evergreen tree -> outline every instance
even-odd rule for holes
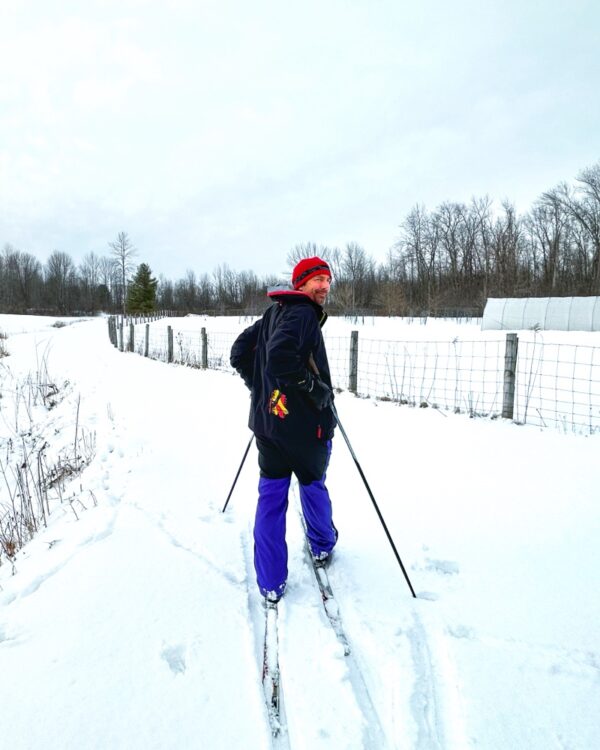
[[[144,312],[152,312],[155,308],[157,284],[157,280],[152,277],[151,269],[145,262],[139,265],[128,289],[127,306],[129,313]]]

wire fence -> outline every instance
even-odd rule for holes
[[[333,385],[337,390],[350,390],[359,397],[372,398],[425,408],[429,407],[493,418],[510,416],[516,423],[558,428],[563,431],[590,435],[600,430],[600,347],[571,344],[548,344],[535,335],[532,341],[520,338],[513,362],[509,364],[506,334],[477,340],[453,339],[449,341],[383,340],[354,332],[354,338],[325,335]],[[162,361],[234,373],[229,363],[230,350],[239,332],[207,331],[175,331],[170,327],[131,325],[125,327],[121,342],[111,334],[114,345]]]
[[[592,434],[600,430],[600,347],[570,344],[549,344],[537,339],[531,342],[520,342],[516,385],[515,410],[515,421],[521,423],[536,424],[543,427],[553,424],[562,430]]]
[[[504,355],[504,341],[390,341],[361,337],[358,346],[356,388],[357,395],[391,401],[415,406],[440,408],[477,415],[493,415],[502,409],[502,362]],[[348,341],[343,339],[327,339],[334,386],[347,387],[351,377],[350,356]]]

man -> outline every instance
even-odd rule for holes
[[[269,291],[274,303],[259,320],[236,339],[231,350],[231,363],[251,391],[250,428],[255,434],[259,455],[259,495],[254,528],[254,560],[259,590],[270,601],[278,601],[284,592],[287,579],[286,511],[292,472],[298,478],[302,510],[306,524],[308,541],[313,557],[323,565],[330,555],[337,540],[337,531],[333,523],[331,502],[324,481],[330,454],[335,421],[331,407],[333,396],[329,367],[321,328],[327,317],[322,307],[330,290],[331,272],[328,264],[319,257],[303,258],[295,267],[292,274],[292,289]]]

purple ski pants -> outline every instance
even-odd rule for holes
[[[286,541],[286,513],[288,505],[288,492],[291,480],[291,475],[281,478],[269,478],[261,475],[259,482],[259,495],[254,528],[254,561],[258,585],[262,594],[273,593],[280,597],[285,589],[288,571],[287,567],[288,553]],[[313,556],[331,552],[337,540],[337,532],[332,520],[332,505],[325,483],[325,472],[322,478],[307,484],[299,484],[301,504],[306,524],[308,540]],[[331,441],[329,441],[327,463],[331,452]]]

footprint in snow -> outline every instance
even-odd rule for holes
[[[417,594],[417,598],[421,600],[432,601],[436,601],[439,599],[439,595],[436,593],[428,591],[421,591]]]
[[[9,632],[8,628],[0,624],[0,646],[13,646],[20,645],[24,640],[21,633],[16,631],[12,632]]]
[[[426,562],[425,569],[446,575],[455,575],[459,573],[459,567],[456,562],[445,560],[439,560],[430,558],[426,558],[425,561]]]
[[[475,637],[475,633],[473,629],[463,624],[457,624],[453,625],[447,625],[447,632],[453,637],[457,639],[462,639],[473,640]]]
[[[166,662],[173,675],[182,674],[186,671],[185,648],[181,643],[176,645],[168,646],[164,646],[161,652],[161,656]]]

